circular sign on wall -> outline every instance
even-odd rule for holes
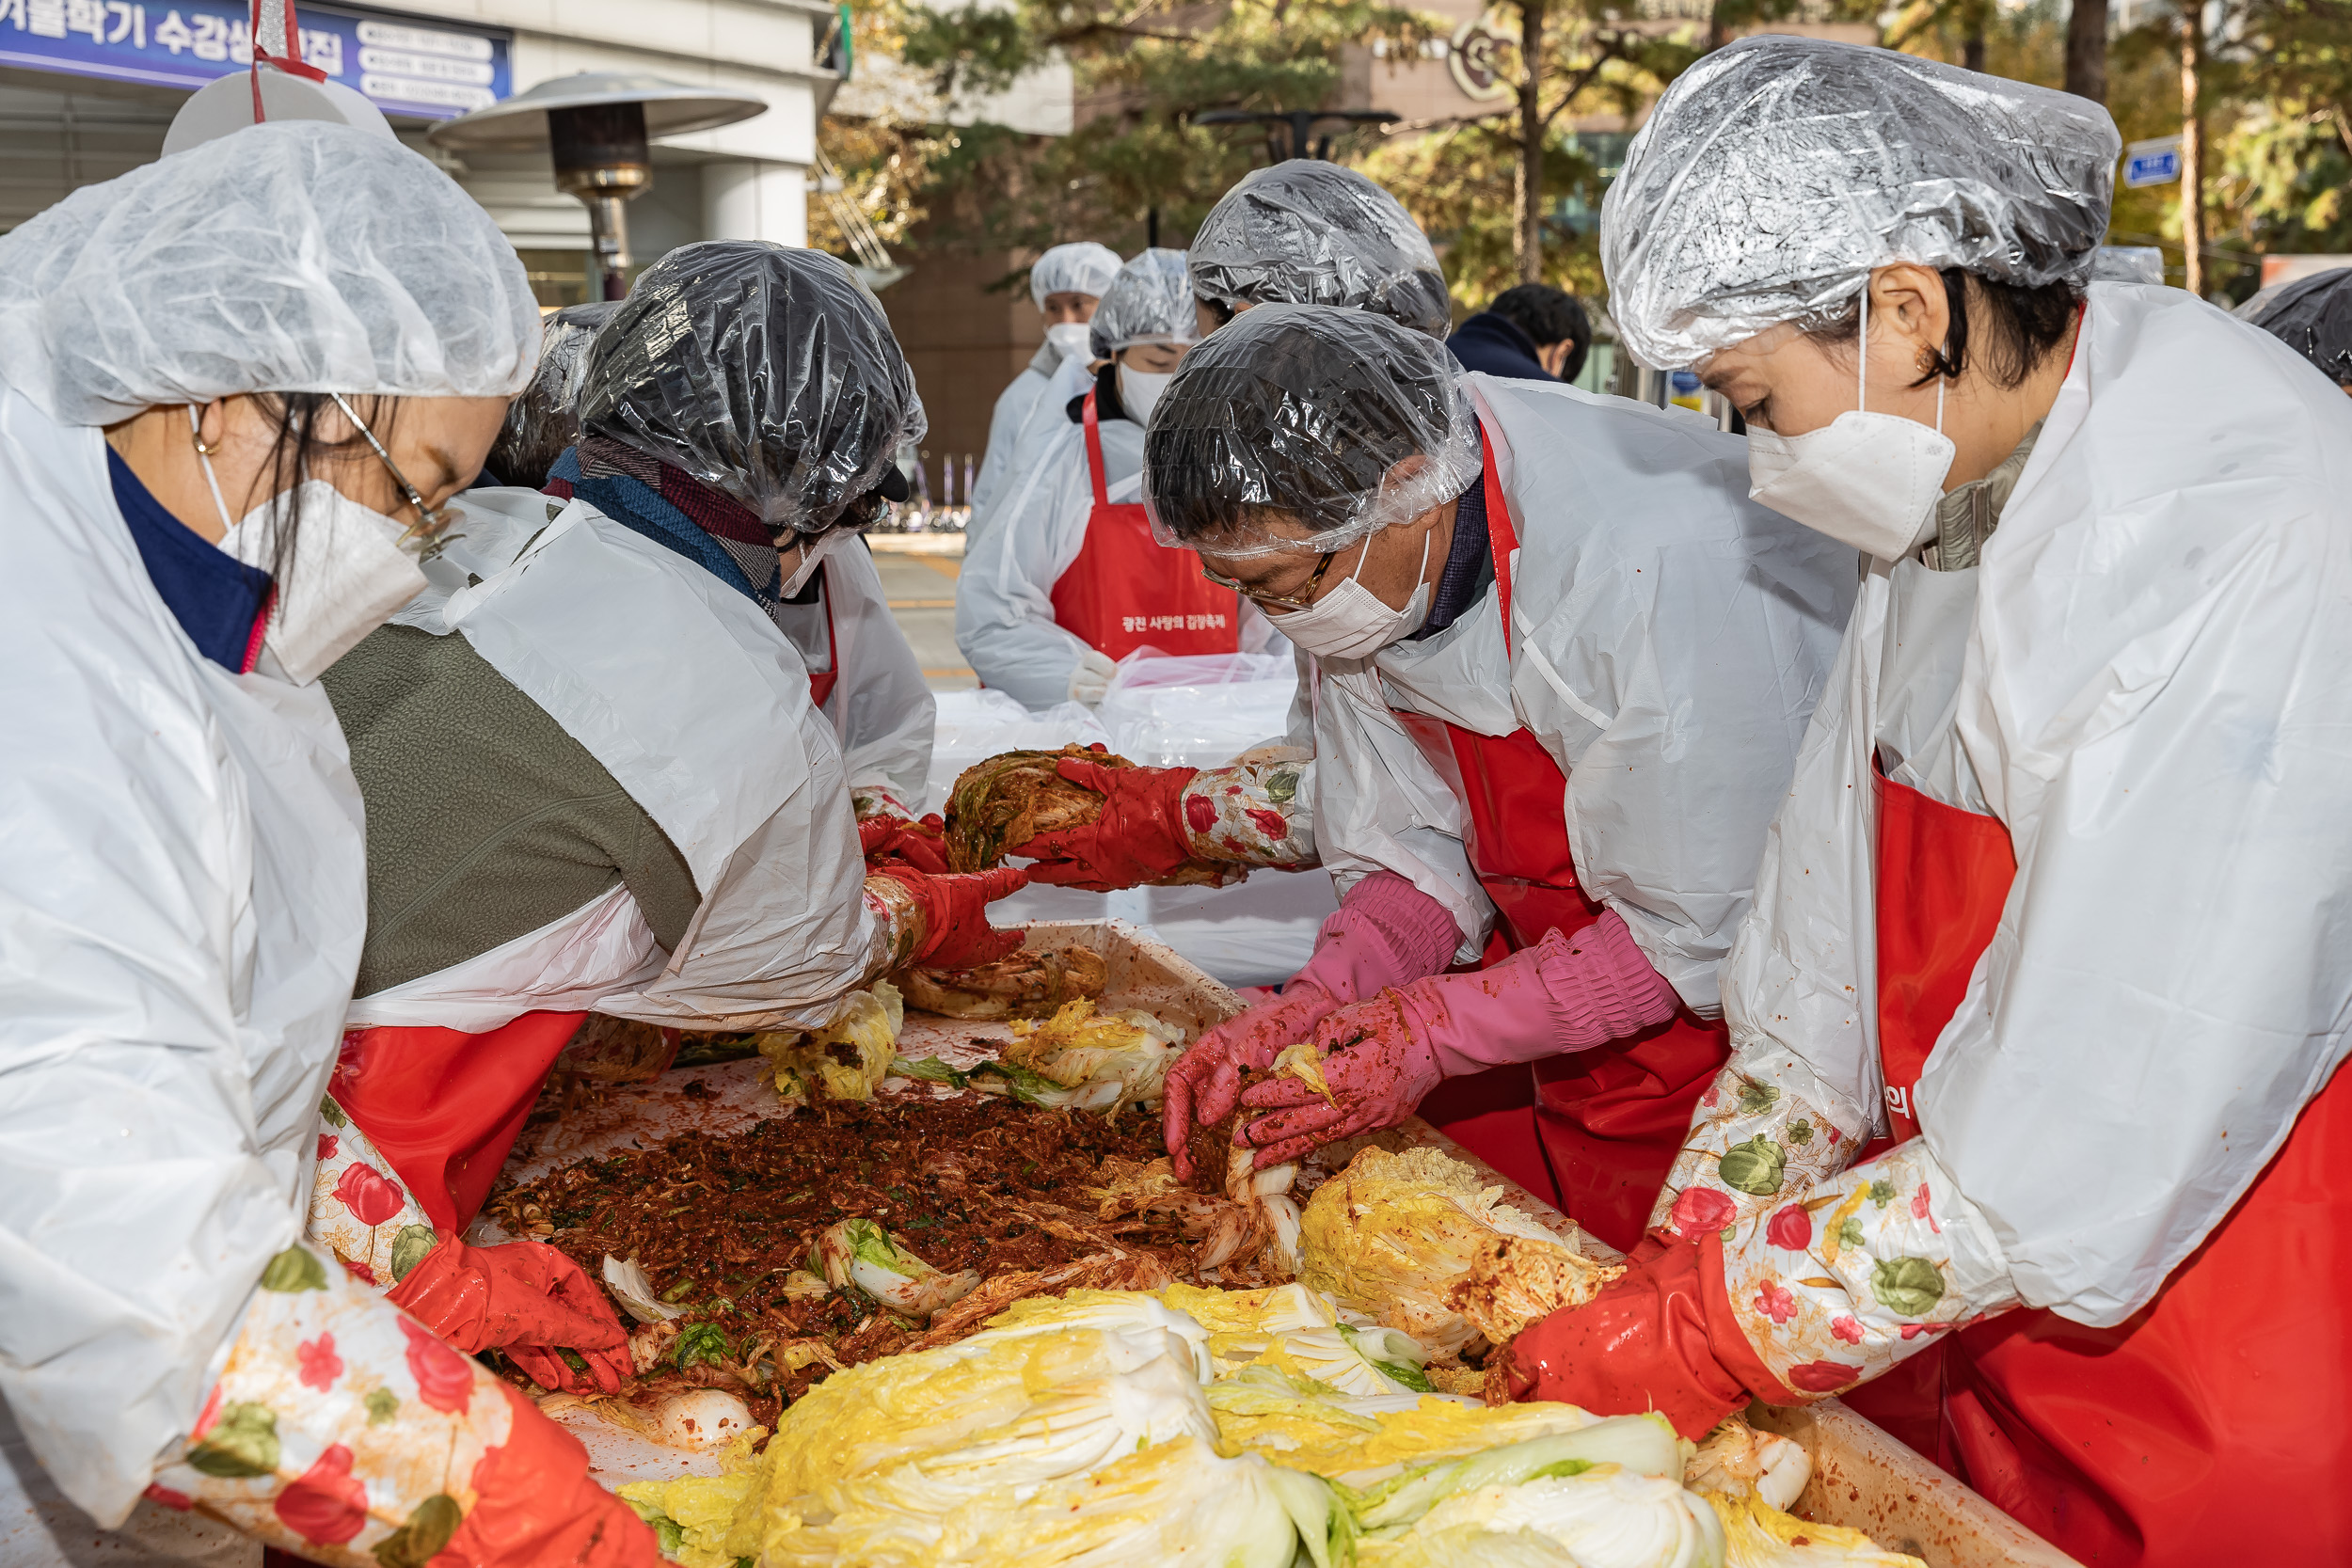
[[[1495,32],[1490,26],[1491,13],[1463,24],[1452,36],[1447,55],[1449,70],[1458,87],[1471,100],[1484,101],[1509,96],[1514,88],[1502,79],[1499,60],[1500,53],[1517,41]]]

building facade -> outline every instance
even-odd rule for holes
[[[839,84],[838,70],[824,62],[842,10],[825,0],[408,0],[398,8],[298,4],[305,59],[375,102],[405,141],[433,156],[488,210],[523,256],[544,304],[570,303],[587,297],[588,225],[584,207],[555,190],[545,155],[457,157],[427,148],[422,134],[430,124],[574,71],[628,70],[762,98],[769,111],[739,124],[655,144],[655,185],[629,206],[631,249],[640,266],[678,245],[704,238],[757,238],[803,245],[817,122]],[[167,126],[191,90],[251,62],[245,0],[0,0],[0,230],[12,227],[83,185],[109,179],[158,156]]]

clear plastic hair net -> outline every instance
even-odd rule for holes
[[[1101,298],[1120,268],[1120,260],[1115,251],[1096,242],[1079,242],[1055,245],[1047,250],[1030,269],[1029,284],[1034,303],[1042,311],[1048,295],[1057,293],[1075,293]]]
[[[1252,172],[1221,198],[1203,221],[1188,252],[1194,288],[1202,299],[1223,304],[1309,304],[1366,309],[1441,340],[1450,331],[1451,309],[1446,281],[1431,244],[1392,195],[1359,173],[1325,161],[1293,160]]]
[[[1702,58],[1668,87],[1605,198],[1601,237],[1611,311],[1630,352],[1654,368],[1681,369],[1783,322],[1817,326],[1838,318],[1876,267],[1900,261],[1965,271],[2021,287],[2086,278],[2107,222],[2120,136],[2105,110],[2091,101],[1882,49],[1770,35],[1740,40]]]
[[[1101,298],[1089,326],[1089,343],[1092,358],[1104,359],[1119,350],[1139,343],[1188,344],[1198,341],[1199,331],[1184,252],[1167,248],[1147,249],[1124,264]]]
[[[2242,318],[2282,341],[2341,386],[2352,387],[2352,268],[2338,268],[2263,291],[2237,312]]]
[[[1191,350],[1157,403],[1145,439],[1143,490],[1155,538],[1163,545],[1245,558],[1281,551],[1335,550],[1456,498],[1481,472],[1479,430],[1444,343],[1369,312],[1316,307],[1262,306],[1240,315]],[[1417,454],[1428,460],[1410,475],[1392,479],[1391,469]],[[1275,516],[1307,531],[1303,536],[1276,533],[1266,526]]]
[[[545,316],[540,361],[530,384],[511,402],[501,432],[485,460],[485,476],[490,483],[537,489],[562,452],[577,441],[579,427],[575,407],[585,367],[587,350],[597,331],[622,306],[618,300],[572,306]]]
[[[929,426],[909,368],[879,302],[843,262],[824,253],[754,241],[717,241],[680,246],[645,270],[591,346],[577,405],[580,426],[654,457],[738,499],[776,529],[816,533],[830,530],[854,503],[882,487],[901,442],[919,440]]]
[[[509,396],[527,383],[540,350],[540,315],[519,258],[485,210],[423,156],[378,135],[326,121],[257,124],[75,192],[0,238],[0,378],[66,424],[109,424],[150,407],[266,390],[421,396]]]

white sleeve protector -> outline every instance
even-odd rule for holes
[[[335,1057],[365,924],[360,800],[325,689],[230,673],[198,656],[153,587],[112,497],[101,431],[56,425],[10,390],[0,394],[0,514],[8,518],[0,649],[13,733],[0,761],[0,1395],[57,1486],[103,1528],[118,1526],[191,1429],[266,1262],[298,1236],[320,1097]]]

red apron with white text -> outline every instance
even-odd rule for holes
[[[2352,1152],[2352,1080],[2340,1072],[2305,1108],[2279,1156],[2149,1306],[2114,1329],[2087,1328],[2037,1309],[2007,1312],[1946,1338],[1930,1371],[1942,1395],[1939,1443],[1931,1455],[2021,1522],[2087,1565],[2160,1568],[2352,1562],[2352,1509],[2344,1485],[2352,1442],[2344,1415],[2352,1376],[2352,1191],[2343,1175]],[[1899,1136],[1915,1135],[1911,1092],[1997,923],[2015,868],[2004,826],[1881,779],[1877,915],[1883,1066]],[[2064,1106],[2018,1108],[2054,1117],[2053,1135],[2063,1135]],[[1870,1385],[1847,1398],[1868,1413]]]
[[[1681,1012],[1638,1036],[1533,1063],[1534,1109],[1527,1109],[1529,1071],[1507,1066],[1448,1083],[1424,1101],[1422,1114],[1466,1147],[1541,1196],[1549,1190],[1565,1212],[1610,1244],[1629,1251],[1640,1238],[1667,1171],[1685,1140],[1695,1102],[1728,1056],[1727,1029]],[[1565,773],[1526,729],[1489,737],[1425,715],[1395,715],[1463,805],[1465,851],[1500,916],[1482,966],[1541,941],[1551,928],[1573,934],[1605,911],[1578,886],[1565,819]],[[1489,447],[1485,452],[1486,514],[1506,649],[1511,636],[1511,560],[1518,542]]]
[[[534,1011],[479,1034],[432,1026],[383,1026],[348,1031],[328,1090],[377,1148],[436,1227],[461,1231],[481,1209],[556,1058],[588,1015],[579,1012]]]
[[[1050,592],[1057,624],[1116,662],[1144,645],[1172,657],[1238,652],[1238,596],[1233,591],[1217,587],[1202,577],[1193,552],[1161,546],[1152,536],[1146,507],[1138,503],[1113,505],[1108,499],[1094,392],[1089,391],[1084,407],[1084,436],[1093,496],[1081,549]]]

